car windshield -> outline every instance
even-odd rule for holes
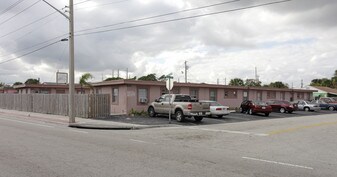
[[[259,101],[254,101],[253,103],[260,106],[266,106],[267,104],[265,102]]]

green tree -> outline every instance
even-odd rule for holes
[[[161,81],[166,81],[167,76],[165,75],[163,75],[159,77],[158,80]]]
[[[243,80],[239,78],[233,78],[235,79],[231,79],[229,85],[232,86],[244,86],[245,85]]]
[[[261,87],[261,81],[259,81],[252,79],[246,79],[245,84],[245,86],[252,87]]]
[[[337,88],[337,71],[336,69],[332,78],[331,77],[332,86],[333,88]]]
[[[93,78],[92,74],[88,73],[83,74],[80,78],[79,83],[81,86],[81,91],[82,95],[84,93],[83,91],[83,87],[86,86],[87,86],[91,89],[92,89],[92,85],[88,82],[88,80]]]
[[[156,74],[152,73],[153,74],[149,74],[145,76],[143,76],[139,78],[138,79],[138,80],[149,81],[157,81]]]
[[[269,85],[269,87],[276,88],[289,88],[288,84],[286,84],[280,81],[275,81],[277,82],[271,82]]]
[[[106,81],[115,80],[120,80],[124,78],[116,77],[111,77],[104,80]]]
[[[327,78],[323,78],[321,79],[313,79],[310,84],[312,86],[317,86],[332,87],[333,85],[333,84],[332,80],[331,80]]]
[[[33,84],[40,84],[40,81],[37,79],[30,78],[26,80],[25,83],[26,84],[28,85]]]
[[[0,82],[0,87],[2,87],[6,84],[5,83]]]
[[[22,85],[24,83],[20,82],[15,82],[13,85],[13,86],[18,85]]]

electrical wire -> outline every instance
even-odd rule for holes
[[[29,52],[21,55],[17,57],[10,59],[0,62],[0,65],[11,61],[19,59],[23,57],[31,54],[41,50],[55,44],[62,41],[59,40],[54,42],[39,48]]]
[[[11,17],[5,20],[0,23],[0,26],[4,24],[12,19],[25,11],[29,9],[41,1],[42,0],[38,0],[32,4],[21,11],[17,13]]]
[[[0,16],[7,12],[16,6],[26,0],[19,0],[17,1],[11,5],[1,12],[0,11]]]
[[[105,28],[120,25],[130,23],[147,20],[155,18],[167,16],[177,14],[191,11],[196,10],[198,10],[211,7],[227,4],[237,2],[241,0],[233,0],[231,1],[227,1],[214,4],[198,7],[194,8],[186,9],[174,12],[167,13],[153,16],[142,18],[128,21],[116,23],[114,24],[107,25],[91,28],[80,30],[79,30],[74,33],[78,32],[91,31],[91,30]]]
[[[62,38],[67,37],[65,36],[69,34],[67,33],[64,34],[56,37],[54,37],[49,39],[43,42],[38,43],[32,46],[31,46],[17,50],[13,52],[10,53],[12,54],[8,54],[0,56],[1,57],[3,57],[11,55],[15,53],[19,53],[25,51],[29,49],[32,49],[33,48],[49,42],[54,40],[57,39],[61,40]]]
[[[108,3],[100,4],[88,7],[82,7],[73,9],[77,11],[78,10],[80,10],[90,8],[98,7],[110,5],[124,2],[129,1],[131,0],[119,0],[121,1],[116,1]]]
[[[72,4],[75,5],[73,6],[78,5],[92,0],[85,0],[77,3]]]
[[[16,29],[1,36],[0,35],[0,39],[14,33],[23,29],[36,23],[49,17],[57,13],[57,11],[54,12],[49,14],[45,16],[34,21],[20,27]]]
[[[265,6],[282,3],[288,2],[293,0],[281,0],[283,1],[278,1],[266,3],[255,5],[238,8],[227,10],[209,13],[197,15],[186,17],[178,18],[167,20],[160,21],[149,23],[124,27],[110,29],[98,31],[84,33],[80,34],[76,34],[75,36],[82,36],[94,34],[103,33],[122,30],[135,28],[153,25],[159,24],[172,22],[179,21],[196,18],[200,18],[201,17],[214,15],[238,11],[255,8]]]

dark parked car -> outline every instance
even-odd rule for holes
[[[273,111],[276,112],[287,113],[285,112],[291,113],[296,110],[297,110],[297,104],[291,104],[291,103],[287,101],[275,100],[269,100],[271,101],[267,101],[267,105],[270,105],[271,106]]]
[[[311,102],[314,103],[319,104],[319,107],[323,110],[331,110],[329,111],[337,110],[337,104],[333,103],[327,103],[323,101],[319,100],[315,100]]]
[[[246,100],[247,101],[243,101],[240,106],[240,112],[243,113],[245,112],[251,115],[257,113],[263,113],[266,115],[264,116],[269,116],[269,115],[272,111],[272,107],[267,105],[265,102],[260,101],[256,101]]]

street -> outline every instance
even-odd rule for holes
[[[0,176],[30,176],[34,177],[61,176],[149,176],[249,176],[281,177],[300,176],[306,177],[313,176],[337,176],[337,155],[335,151],[337,147],[337,114],[323,114],[311,116],[280,118],[241,122],[193,125],[178,125],[174,126],[139,130],[97,130],[69,128],[66,123],[59,122],[47,122],[28,117],[0,113]]]

